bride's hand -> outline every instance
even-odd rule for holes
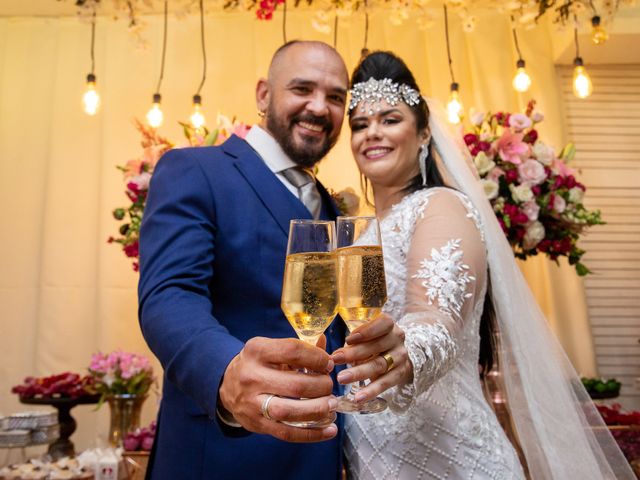
[[[413,367],[404,345],[405,332],[396,325],[392,318],[385,314],[381,314],[378,318],[354,330],[346,339],[347,346],[334,351],[332,355],[335,364],[349,364],[353,366],[340,372],[337,377],[340,384],[347,384],[362,380],[370,379],[371,383],[365,388],[356,394],[356,402],[363,402],[374,398],[386,390],[397,385],[402,385],[413,382]]]

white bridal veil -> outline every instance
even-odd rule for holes
[[[492,285],[492,295],[500,336],[499,357],[504,379],[507,401],[512,416],[512,420],[532,478],[561,480],[622,479],[632,480],[636,478],[582,385],[581,381],[547,324],[546,320],[516,263],[510,246],[499,225],[493,210],[476,175],[470,155],[460,139],[451,132],[442,106],[427,98],[430,114],[429,122],[433,142],[445,176],[453,187],[466,194],[479,212],[485,234]]]

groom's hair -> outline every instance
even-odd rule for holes
[[[312,46],[318,48],[322,48],[335,53],[337,57],[342,58],[337,50],[329,44],[320,41],[310,40],[299,40],[290,40],[279,47],[274,53],[271,60],[268,71],[268,77],[270,81],[274,68],[278,68],[284,53],[290,48],[295,45],[303,44],[307,46]]]

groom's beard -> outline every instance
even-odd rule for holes
[[[335,144],[338,138],[338,134],[334,138],[330,137],[334,129],[334,125],[329,119],[322,117],[318,117],[308,114],[300,114],[293,117],[288,121],[285,117],[280,117],[267,113],[266,124],[269,131],[280,145],[289,158],[298,165],[304,168],[311,168],[325,156]],[[325,134],[324,139],[303,136],[301,141],[296,142],[293,132],[294,126],[299,122],[307,122],[322,127]],[[268,112],[274,111],[274,108],[269,108]]]

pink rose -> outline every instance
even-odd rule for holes
[[[504,175],[505,173],[506,172],[499,167],[495,167],[491,170],[490,170],[486,177],[489,180],[491,180],[495,182],[498,182],[500,177]]]
[[[540,208],[538,204],[537,204],[535,200],[531,200],[524,203],[521,208],[524,214],[528,217],[529,221],[534,221],[538,219]]]
[[[513,128],[517,133],[532,126],[532,122],[530,118],[526,115],[521,113],[517,113],[509,116],[508,120],[509,126]]]
[[[505,161],[518,165],[523,162],[521,157],[528,153],[529,148],[527,144],[522,141],[523,135],[520,133],[514,133],[508,130],[506,130],[496,142],[496,148],[500,156]]]
[[[546,174],[544,168],[542,164],[536,160],[530,159],[519,165],[518,168],[519,178],[521,183],[526,183],[530,185],[537,185],[543,182],[546,178]]]
[[[555,196],[553,203],[553,208],[556,212],[561,213],[566,209],[566,202],[563,197],[559,195],[555,195],[554,198]]]

